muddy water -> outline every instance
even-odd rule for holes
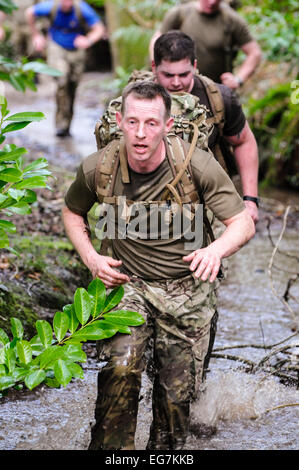
[[[192,405],[192,429],[198,430],[189,434],[185,449],[219,450],[238,449],[275,450],[289,450],[298,448],[298,428],[299,406],[285,406],[299,403],[299,390],[292,386],[284,386],[277,377],[258,371],[254,374],[246,373],[238,361],[216,357],[211,360],[209,373],[200,398]],[[255,238],[239,252],[230,258],[228,276],[219,289],[219,316],[218,329],[214,350],[220,354],[228,353],[257,363],[270,351],[253,347],[219,350],[228,345],[269,345],[278,343],[294,333],[295,320],[290,312],[274,294],[283,295],[289,278],[298,271],[298,261],[283,254],[277,252],[272,272],[275,294],[271,288],[268,266],[273,250],[266,228],[268,217],[272,216],[271,231],[274,242],[278,239],[282,226],[282,216],[286,205],[271,204],[266,198],[262,205],[260,220]],[[85,366],[85,380],[72,382],[66,389],[49,389],[43,386],[36,391],[19,393],[14,397],[1,399],[0,428],[0,450],[36,449],[87,449],[90,437],[90,427],[93,421],[94,405],[96,394],[97,363],[91,358]],[[92,135],[95,121],[103,108],[103,91],[100,83],[105,77],[99,74],[87,74],[79,90],[75,117],[72,128],[72,138],[60,141],[54,136],[53,119],[54,108],[53,97],[53,85],[42,82],[39,95],[28,93],[19,105],[8,89],[10,109],[14,112],[25,110],[43,110],[47,116],[46,121],[28,127],[26,133],[18,133],[18,138],[37,154],[44,154],[52,165],[74,171],[83,156],[95,150],[95,144]],[[136,449],[145,449],[151,417],[150,404],[151,388],[144,376],[142,399],[140,403],[136,441]],[[283,252],[298,253],[298,215],[293,211],[279,247]],[[299,282],[291,286],[289,304],[298,319]],[[284,194],[284,203],[298,204],[296,197]],[[293,344],[298,343],[298,336],[287,341]]]

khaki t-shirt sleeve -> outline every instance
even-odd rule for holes
[[[254,40],[253,36],[250,32],[249,27],[245,20],[241,17],[239,15],[235,14],[232,18],[232,26],[233,44],[237,45],[242,46]]]
[[[97,157],[95,157],[95,154],[93,154],[83,162],[78,169],[77,173],[76,178],[69,188],[66,194],[65,199],[65,203],[68,208],[73,212],[77,214],[82,216],[86,215],[93,205],[97,200],[97,196],[95,190],[94,179]]]
[[[180,11],[180,7],[174,7],[166,14],[159,29],[162,34],[163,34],[171,30],[179,30],[181,26],[182,22],[182,20]]]
[[[244,210],[245,206],[241,198],[237,192],[230,178],[211,154],[203,151],[197,151],[192,158],[191,164],[194,177],[194,181],[205,203],[218,219],[222,221],[231,218]]]

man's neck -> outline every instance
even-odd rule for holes
[[[134,158],[131,158],[129,154],[128,154],[127,158],[128,164],[131,169],[137,173],[150,173],[156,170],[161,164],[164,160],[166,156],[166,149],[164,141],[162,141],[155,154],[150,160],[146,161],[143,162]]]

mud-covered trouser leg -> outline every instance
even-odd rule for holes
[[[197,394],[202,381],[204,360],[208,350],[210,335],[210,321],[215,311],[216,299],[213,287],[208,283],[196,283],[190,276],[188,280],[174,281],[165,288],[164,297],[156,290],[157,299],[164,299],[156,304],[157,310],[155,324],[155,334],[154,357],[156,368],[156,375],[153,390],[153,420],[147,449],[182,449],[185,443],[189,427],[189,414],[190,404]]]
[[[48,48],[48,64],[62,72],[62,76],[56,78],[57,85],[56,98],[56,115],[55,120],[57,129],[69,130],[73,114],[74,103],[76,91],[78,85],[82,74],[84,70],[86,51],[81,49],[70,51],[61,47],[53,41],[49,41]]]
[[[139,395],[141,384],[141,374],[145,367],[144,355],[147,347],[148,340],[152,333],[151,327],[145,324],[139,327],[131,327],[132,335],[118,334],[109,340],[105,340],[98,343],[99,356],[101,360],[108,360],[107,364],[101,369],[98,375],[98,393],[95,414],[95,424],[92,429],[91,438],[89,449],[93,450],[110,449],[134,449],[134,438],[136,429]],[[122,309],[138,311],[147,317],[142,304],[138,302],[138,294],[134,294],[127,284],[126,293],[123,299]]]

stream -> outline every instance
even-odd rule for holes
[[[219,288],[219,317],[214,353],[219,355],[230,354],[234,358],[213,357],[201,396],[192,406],[191,431],[184,449],[210,450],[298,450],[299,389],[294,384],[286,385],[276,376],[259,368],[253,373],[249,373],[237,358],[244,358],[256,364],[269,353],[268,345],[278,344],[295,333],[298,314],[299,282],[294,282],[288,292],[288,308],[281,300],[290,278],[299,272],[298,267],[299,240],[298,236],[299,220],[298,214],[299,200],[298,194],[277,191],[262,198],[259,223],[255,237],[241,250],[230,258],[228,275]],[[88,447],[96,397],[97,370],[99,366],[94,357],[90,357],[84,367],[84,380],[75,380],[65,388],[51,389],[44,386],[0,399],[0,450],[86,450]],[[57,172],[61,168],[74,174],[82,158],[95,151],[94,125],[104,108],[107,94],[102,85],[111,75],[93,72],[85,74],[79,87],[71,131],[72,137],[60,140],[56,138],[53,120],[55,105],[53,80],[41,76],[38,93],[28,92],[24,95],[15,92],[7,85],[6,94],[11,112],[31,111],[43,111],[47,117],[43,122],[30,124],[24,131],[17,131],[15,143],[20,143],[34,152],[34,157],[45,156]],[[136,438],[136,450],[145,449],[151,420],[151,385],[144,375]],[[274,247],[282,231],[283,219],[287,204],[292,206],[270,273],[269,266]],[[289,354],[293,353],[295,364],[298,353],[299,338],[298,334],[287,341],[291,346]],[[270,360],[284,359],[278,355]],[[269,220],[272,242],[268,232]],[[254,345],[250,347],[239,347],[242,345]]]

